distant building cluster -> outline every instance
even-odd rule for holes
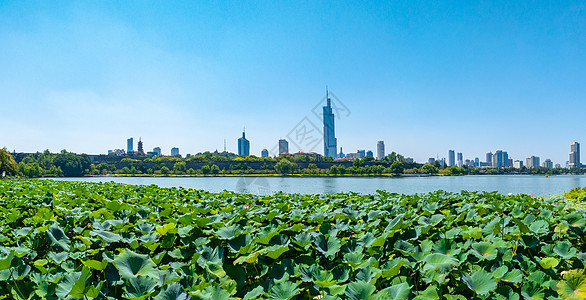
[[[125,156],[136,156],[140,155],[157,156],[164,156],[160,147],[154,147],[152,151],[144,152],[143,143],[140,137],[137,145],[137,149],[138,150],[134,151],[134,139],[135,138],[131,137],[127,139],[127,143],[126,152],[124,149],[120,149],[108,150],[108,155]],[[179,148],[173,147],[171,151],[170,155],[175,156],[179,155]]]

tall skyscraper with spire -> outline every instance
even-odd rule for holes
[[[337,141],[335,137],[334,115],[332,111],[331,102],[331,98],[330,100],[328,90],[326,87],[326,94],[327,106],[323,106],[323,123],[324,127],[323,131],[324,145],[324,156],[328,156],[333,158],[337,158]]]
[[[245,131],[243,131],[242,136],[242,137],[238,139],[238,155],[241,156],[249,156],[250,150],[250,145],[249,141],[245,138]]]

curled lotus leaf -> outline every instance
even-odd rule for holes
[[[556,288],[559,295],[564,299],[577,300],[582,299],[586,299],[586,275],[584,274],[584,270],[571,270],[564,275],[562,280],[557,283]]]
[[[139,254],[132,251],[133,250],[124,249],[120,254],[116,256],[113,262],[114,266],[118,269],[121,278],[125,279],[129,279],[134,278],[140,276],[149,276],[158,279],[159,275],[154,262],[150,259],[148,255]]]

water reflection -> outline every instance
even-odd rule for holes
[[[392,192],[406,194],[425,193],[438,190],[444,190],[450,192],[458,192],[463,190],[474,191],[497,191],[502,194],[533,193],[537,195],[561,194],[575,187],[586,187],[586,176],[554,176],[550,177],[540,176],[518,175],[504,176],[470,176],[450,177],[446,176],[402,178],[337,178],[327,177],[305,178],[283,177],[101,177],[79,178],[57,178],[57,180],[99,182],[110,181],[128,184],[154,184],[164,187],[181,187],[199,189],[215,192],[226,190],[263,195],[272,194],[281,191],[289,193],[314,194],[332,194],[351,191],[370,195],[380,189]]]

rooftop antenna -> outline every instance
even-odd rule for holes
[[[330,107],[331,105],[331,101],[329,97],[329,94],[328,87],[326,84],[326,94],[327,106]]]

